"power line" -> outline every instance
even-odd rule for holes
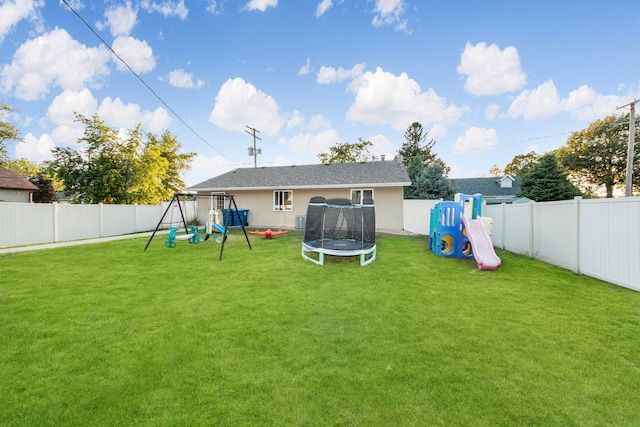
[[[212,145],[197,132],[177,113],[146,83],[142,77],[133,70],[124,59],[119,56],[113,49],[78,12],[76,12],[66,0],[62,0],[64,3],[89,29],[126,67],[168,110],[188,129],[197,137],[206,144],[223,156],[223,157],[228,158],[225,154]]]

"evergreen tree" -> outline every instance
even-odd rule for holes
[[[407,171],[413,185],[404,188],[404,199],[437,199],[452,200],[454,195],[454,190],[451,183],[444,175],[444,168],[440,162],[435,162],[425,168],[422,165],[422,159],[419,154],[412,161]]]
[[[528,171],[521,178],[520,184],[521,192],[516,196],[521,197],[526,197],[537,202],[546,201],[570,200],[583,194],[567,179],[567,173],[562,170],[558,163],[556,156],[552,153],[548,153],[539,158],[538,162],[530,167]]]

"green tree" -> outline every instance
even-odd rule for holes
[[[40,189],[33,192],[33,203],[48,203],[53,202],[57,200],[56,191],[54,187],[53,181],[49,179],[42,175],[37,175],[39,176],[29,178],[29,181],[38,187]]]
[[[411,186],[404,188],[404,199],[437,199],[452,200],[455,192],[451,182],[445,176],[444,168],[440,162],[434,162],[425,168],[423,164],[422,156],[418,155],[412,159],[412,162],[407,170],[407,172],[412,182]]]
[[[2,104],[0,107],[0,167],[5,167],[5,164],[9,159],[7,148],[8,143],[15,141],[19,141],[20,137],[20,131],[5,119],[14,111],[13,108],[6,104]]]
[[[53,149],[54,160],[47,163],[47,170],[63,183],[65,194],[73,196],[75,202],[88,203],[151,204],[169,199],[174,192],[181,191],[185,185],[180,176],[183,170],[188,168],[196,153],[180,153],[181,147],[175,136],[166,131],[159,137],[151,133],[146,134],[148,142],[145,142],[140,126],[128,131],[125,139],[121,141],[117,131],[105,125],[98,115],[88,118],[78,114],[76,119],[85,125],[84,136],[78,140],[84,145],[81,151],[60,147]]]
[[[539,158],[538,162],[530,167],[526,173],[521,178],[520,184],[521,192],[516,196],[521,197],[526,197],[537,202],[546,201],[568,200],[583,194],[567,178],[567,173],[562,170],[555,153],[548,153]]]
[[[499,177],[503,175],[503,171],[495,164],[489,169],[489,172],[490,176]]]
[[[420,156],[422,160],[423,167],[425,168],[435,161],[438,157],[431,151],[436,142],[432,138],[430,141],[426,142],[428,134],[419,122],[413,122],[404,133],[405,141],[398,152],[403,158],[403,164],[408,169],[415,157]],[[446,165],[443,164],[447,170]]]
[[[340,143],[330,147],[328,152],[319,154],[317,159],[322,163],[343,163],[364,162],[376,160],[375,156],[371,154],[369,150],[373,147],[372,142],[363,140],[362,138],[358,138],[358,143],[352,143],[346,142],[340,145]]]
[[[625,186],[626,182],[627,156],[629,137],[629,114],[621,116],[612,115],[591,123],[588,128],[571,134],[564,146],[557,150],[559,161],[570,173],[571,178],[584,190],[593,193],[604,188],[607,198],[613,197],[614,188]],[[633,171],[635,188],[640,187],[640,144],[636,144],[634,152]],[[636,131],[635,140],[640,139],[640,118],[636,117],[635,127]]]
[[[508,174],[514,176],[521,176],[525,175],[532,166],[535,165],[539,158],[539,155],[535,151],[531,151],[525,154],[520,154],[513,157],[512,161],[505,166],[504,170],[504,174]]]
[[[4,163],[2,167],[6,169],[12,170],[17,172],[24,177],[27,178],[38,176],[40,174],[41,168],[34,163],[24,158],[18,159],[12,159],[8,160]]]

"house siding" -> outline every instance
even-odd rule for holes
[[[403,213],[403,187],[365,187],[355,186],[350,188],[304,189],[293,189],[293,211],[273,211],[273,190],[228,190],[220,189],[218,193],[223,192],[234,195],[234,199],[238,209],[248,209],[248,222],[250,228],[268,228],[275,229],[282,228],[295,229],[295,220],[297,216],[306,216],[309,199],[315,196],[322,196],[326,198],[333,198],[337,197],[350,198],[351,189],[357,189],[374,188],[374,200],[376,211],[376,229],[402,229]],[[198,193],[198,218],[201,224],[206,222],[210,204],[209,192],[204,193]],[[284,187],[279,190],[290,190]]]

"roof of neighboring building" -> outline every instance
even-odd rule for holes
[[[0,189],[25,190],[33,191],[34,190],[38,190],[38,187],[18,173],[12,170],[0,169]]]
[[[451,182],[456,192],[466,194],[481,194],[485,197],[513,197],[521,191],[520,186],[520,177],[514,177],[510,175],[507,175],[503,177],[490,177],[470,178],[450,179]],[[510,180],[512,186],[505,188],[501,187],[501,183],[503,179]]]
[[[249,168],[240,168],[205,181],[190,187],[189,190],[196,190],[213,191],[222,189],[226,190],[271,189],[331,188],[341,188],[355,186],[363,187],[368,186],[374,187],[407,186],[411,185],[411,181],[401,161],[395,160],[391,161],[382,161],[351,163],[340,163]]]

